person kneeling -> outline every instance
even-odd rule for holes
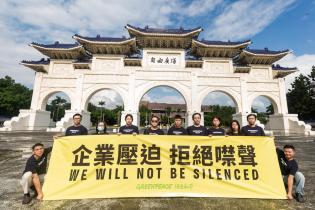
[[[34,197],[35,197],[39,200],[43,200],[43,195],[41,183],[44,181],[44,177],[46,173],[47,163],[47,157],[50,152],[51,152],[52,148],[53,147],[51,147],[44,149],[44,145],[40,143],[37,143],[32,146],[33,155],[27,160],[25,168],[23,172],[22,178],[20,182],[22,186],[24,193],[23,201],[22,202],[23,204],[27,204],[31,202],[32,198],[30,195],[30,190],[31,188],[34,192]]]
[[[295,185],[295,197],[298,202],[305,202],[304,195],[304,188],[305,178],[303,174],[299,171],[298,170],[298,165],[295,159],[294,160],[295,153],[295,149],[293,145],[285,145],[282,150],[278,148],[276,149],[277,151],[278,158],[281,171],[284,183],[287,189],[287,195],[288,199],[292,200],[293,198],[292,194],[293,188],[294,183]]]

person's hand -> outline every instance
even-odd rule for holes
[[[43,197],[43,194],[38,194],[36,199],[40,201],[42,201]]]
[[[122,134],[118,132],[117,135],[120,136]]]
[[[133,132],[133,136],[136,136],[138,134],[135,132]]]
[[[292,194],[287,194],[287,198],[290,200],[294,199],[293,198]]]
[[[211,133],[210,135],[209,133],[208,137],[212,137]]]
[[[229,137],[230,136],[226,134],[225,137]]]

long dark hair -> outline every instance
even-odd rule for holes
[[[96,126],[96,134],[99,134],[98,125],[99,123],[103,122],[104,124],[104,132],[103,130],[104,134],[107,134],[107,129],[106,122],[104,121],[99,121]]]
[[[240,134],[240,125],[238,121],[236,120],[232,120],[230,124],[230,128],[229,133],[232,134],[234,133],[232,126],[232,125],[234,122],[237,123],[238,127],[238,134]]]

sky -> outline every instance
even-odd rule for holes
[[[124,28],[126,24],[142,27],[146,26],[164,28],[177,28],[181,26],[185,28],[192,28],[200,26],[205,30],[198,37],[210,40],[237,41],[250,39],[253,43],[249,48],[263,48],[267,47],[272,50],[291,49],[293,53],[280,60],[279,64],[290,67],[297,67],[300,71],[286,78],[287,90],[294,77],[300,73],[308,74],[315,63],[315,0],[219,0],[197,0],[193,1],[181,0],[130,0],[126,1],[120,0],[91,0],[87,1],[83,0],[1,0],[0,5],[0,44],[3,48],[0,52],[0,78],[8,75],[29,88],[33,87],[34,71],[18,64],[22,60],[38,60],[44,56],[28,45],[31,41],[47,44],[57,41],[65,43],[73,43],[72,35],[77,34],[88,36],[95,36],[99,34],[103,36],[129,36]]]

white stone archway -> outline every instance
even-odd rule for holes
[[[126,96],[127,94],[125,90],[118,86],[114,85],[98,84],[100,85],[95,85],[86,90],[83,95],[81,104],[82,110],[86,111],[87,113],[88,104],[93,95],[102,90],[112,90],[119,94],[123,101],[123,106],[126,107],[126,103],[127,99]]]
[[[270,102],[272,105],[274,109],[274,114],[277,114],[282,113],[280,109],[279,111],[280,107],[281,109],[279,97],[276,96],[276,95],[265,93],[264,94],[254,93],[249,96],[249,100],[248,98],[249,103],[248,103],[250,107],[249,106],[249,110],[251,110],[252,106],[253,103],[256,98],[260,96],[266,97]]]
[[[184,99],[186,103],[186,108],[188,111],[190,106],[191,108],[191,100],[190,93],[189,89],[187,89],[181,84],[177,82],[159,81],[153,81],[155,82],[150,82],[136,89],[138,90],[138,94],[136,94],[136,101],[135,105],[137,105],[136,109],[138,112],[140,102],[143,96],[152,89],[156,87],[162,86],[166,86],[176,90],[177,91],[181,94]]]
[[[202,105],[202,103],[208,94],[214,92],[220,92],[225,94],[230,97],[230,99],[234,102],[236,110],[236,113],[240,112],[241,109],[242,111],[241,102],[241,101],[239,93],[238,93],[232,89],[222,87],[218,88],[214,87],[209,87],[201,91],[199,96],[198,103],[199,107],[203,106]]]

